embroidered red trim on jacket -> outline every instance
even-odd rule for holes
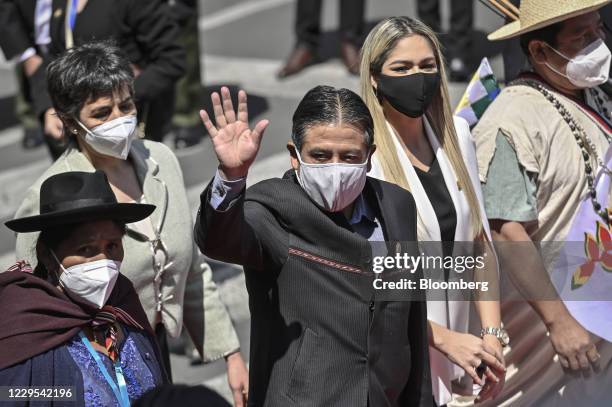
[[[288,251],[290,255],[291,254],[296,255],[315,262],[331,267],[341,270],[355,273],[366,274],[362,269],[321,257],[305,251],[298,249],[290,247]]]

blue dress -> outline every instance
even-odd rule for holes
[[[103,375],[94,359],[78,336],[74,336],[67,344],[68,350],[81,372],[83,379],[85,405],[95,407],[120,406],[115,395]],[[144,361],[143,357],[149,357],[146,352],[142,355],[137,348],[131,335],[124,330],[128,334],[119,350],[120,364],[124,374],[130,401],[133,402],[139,398],[146,392],[157,386],[154,376]],[[110,376],[117,386],[117,381],[112,362],[108,356],[98,353]]]
[[[94,360],[87,351],[79,336],[76,336],[59,346],[10,367],[0,370],[0,384],[13,387],[36,386],[45,387],[49,386],[74,387],[74,401],[46,400],[33,403],[38,407],[77,407],[100,406],[117,406],[118,402]],[[119,354],[127,385],[129,398],[132,403],[149,389],[165,384],[168,380],[160,363],[161,358],[153,337],[144,331],[135,330],[121,326],[126,338],[121,345]],[[110,359],[105,355],[100,355],[112,378],[116,380]],[[22,401],[0,403],[1,407],[21,407],[29,404]]]

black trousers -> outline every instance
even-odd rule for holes
[[[38,118],[30,96],[31,89],[31,85],[22,68],[19,65],[16,70],[16,74],[18,87],[18,95],[16,96],[17,106],[16,113],[24,129],[39,127],[44,130],[44,125],[42,117]],[[67,148],[67,142],[64,140],[57,140],[48,135],[44,135],[44,141],[51,156],[54,162]]]
[[[457,58],[468,59],[471,43],[471,33],[473,25],[473,0],[450,0],[451,7],[450,30],[448,34],[448,41],[447,45],[449,53],[448,58]],[[433,29],[437,33],[441,32],[440,9],[440,0],[418,0],[417,5],[419,19]]]
[[[161,353],[162,361],[167,374],[168,378],[171,384],[172,382],[171,366],[170,359],[170,355],[166,330],[163,324],[160,323],[155,326],[155,334],[158,345]]]
[[[298,0],[297,4],[296,13],[295,29],[298,44],[306,45],[313,48],[319,47],[322,0]],[[340,25],[339,30],[341,34],[342,40],[350,42],[357,46],[361,46],[364,28],[365,0],[340,0]]]
[[[140,103],[137,102],[139,124],[143,120],[145,124],[145,139],[161,142],[165,134],[170,131],[174,111],[175,93],[175,89],[171,88],[164,91],[159,97],[154,100]]]

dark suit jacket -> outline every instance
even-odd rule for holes
[[[179,28],[172,19],[165,0],[89,0],[82,12],[78,15],[73,32],[74,41],[76,45],[95,40],[114,39],[121,48],[126,52],[131,63],[139,66],[144,71],[135,81],[136,100],[140,102],[155,100],[174,88],[174,83],[185,73],[184,51],[176,41]],[[29,47],[34,47],[34,17],[36,0],[0,0],[0,46],[8,59],[20,54]],[[65,35],[64,28],[66,0],[53,0],[50,27],[51,44],[49,50],[49,60],[65,51]],[[46,90],[45,70],[43,66],[30,80],[31,89],[30,93],[38,117],[52,105]]]
[[[432,405],[432,397],[428,353],[426,306],[422,298],[418,301],[373,301],[372,247],[369,242],[353,230],[342,213],[325,212],[315,205],[302,189],[291,170],[283,179],[270,179],[253,186],[224,212],[214,210],[209,203],[211,185],[203,192],[196,228],[196,240],[203,253],[215,259],[244,265],[251,315],[250,388],[249,406],[330,406],[371,407]],[[364,192],[366,200],[381,221],[387,240],[416,241],[416,207],[411,193],[389,183],[368,178]]]

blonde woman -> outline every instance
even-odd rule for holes
[[[438,40],[430,28],[417,20],[405,17],[394,17],[381,21],[369,34],[362,49],[361,84],[362,95],[374,119],[377,149],[373,157],[370,175],[396,184],[411,191],[416,201],[418,213],[418,238],[420,242],[435,242],[443,254],[456,254],[460,242],[482,241],[489,250],[490,235],[483,209],[474,148],[467,123],[460,119],[452,119],[443,61]],[[477,384],[484,385],[475,401],[494,398],[502,389],[505,370],[503,365],[502,346],[508,340],[501,326],[499,301],[494,300],[485,301],[477,297],[475,303],[482,327],[481,338],[467,333],[469,309],[469,302],[437,299],[428,301],[427,308],[429,324],[430,357],[434,398],[437,405],[444,405],[452,400],[451,382],[463,376],[463,369]],[[495,256],[488,256],[487,266],[497,279]]]

